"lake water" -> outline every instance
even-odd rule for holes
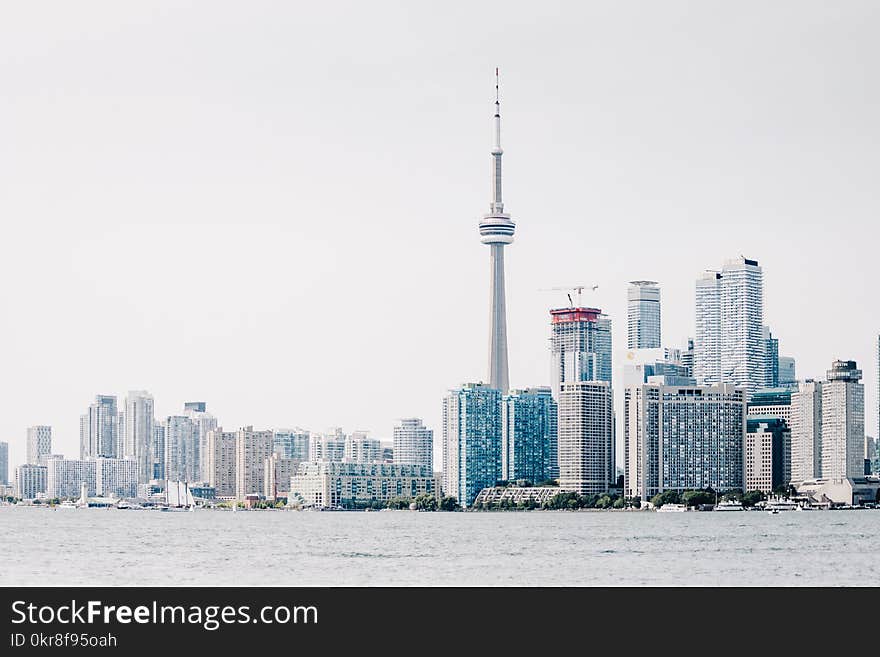
[[[203,510],[192,514],[97,509],[59,510],[0,507],[0,534],[4,557],[0,562],[0,585],[545,585],[877,585],[880,581],[880,511],[785,512],[775,515],[759,512],[709,513],[598,512],[443,513],[387,512],[232,512]]]

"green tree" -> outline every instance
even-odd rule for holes
[[[436,511],[438,507],[437,500],[433,494],[421,494],[416,497],[414,501],[417,510],[422,511]]]
[[[440,501],[439,507],[441,511],[453,512],[459,510],[460,506],[456,497],[452,496],[443,496]]]
[[[761,491],[750,491],[742,496],[741,502],[744,507],[753,507],[758,502],[765,500],[766,498],[765,494]]]
[[[703,490],[685,491],[681,497],[682,502],[689,507],[698,506],[704,504],[713,504],[715,500],[715,495],[711,492]]]
[[[681,502],[681,500],[679,492],[675,490],[669,490],[658,494],[651,498],[651,503],[656,507],[661,507],[665,504],[677,504]]]
[[[617,509],[621,509],[625,508],[626,504],[624,497],[620,496],[615,499],[613,503],[612,508]]]

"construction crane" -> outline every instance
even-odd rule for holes
[[[582,307],[582,294],[585,289],[591,291],[596,291],[599,287],[597,283],[596,285],[580,285],[564,287],[566,286],[539,289],[539,291],[564,291],[567,295],[571,306],[575,307],[572,299],[571,292],[576,291],[578,296],[578,307]]]

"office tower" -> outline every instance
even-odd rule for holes
[[[492,200],[489,207],[489,211],[482,219],[479,225],[481,243],[490,245],[490,332],[489,355],[489,386],[504,392],[509,388],[506,317],[504,263],[504,247],[513,242],[515,224],[505,212],[502,197],[502,151],[500,138],[501,124],[498,73],[496,68],[496,94],[494,120],[494,144],[491,152],[493,160],[492,173]]]
[[[9,485],[9,467],[8,444],[7,442],[0,442],[0,485],[7,486]]]
[[[86,482],[87,496],[97,496],[96,481],[96,459],[65,459],[54,454],[47,459],[47,478],[46,493],[49,498],[80,498],[82,484]]]
[[[418,418],[407,418],[401,420],[399,425],[393,428],[393,459],[395,463],[407,465],[422,465],[433,468],[433,430],[425,427],[422,420]]]
[[[103,395],[97,395],[94,403],[90,405],[87,414],[81,416],[80,431],[80,455],[81,459],[92,457],[116,457],[119,444],[119,435],[117,403],[115,396]]]
[[[765,341],[763,331],[763,274],[758,262],[741,257],[726,262],[721,272],[707,272],[696,282],[696,326],[694,376],[702,384],[729,383],[745,387],[749,396],[766,381]]]
[[[14,484],[15,496],[21,499],[34,499],[44,494],[47,489],[47,466],[43,465],[25,464],[15,467],[15,480]]]
[[[200,480],[200,472],[196,470],[197,433],[193,421],[188,415],[167,416],[164,423],[165,429],[165,479],[172,481],[194,482]]]
[[[863,373],[858,369],[855,361],[844,361],[836,360],[827,374],[827,381],[822,385],[821,468],[822,479],[837,480],[864,477],[865,430],[864,425],[864,386],[860,381]]]
[[[692,386],[696,384],[695,380],[690,376],[688,368],[680,362],[680,354],[679,350],[661,349],[633,349],[626,352],[623,368],[623,387],[645,384],[655,377],[661,377],[669,385],[679,385]]]
[[[694,338],[688,338],[687,341],[686,348],[680,352],[680,364],[685,367],[687,372],[687,376],[695,378],[694,369]]]
[[[745,437],[744,466],[745,492],[760,491],[768,494],[779,487],[788,484],[791,480],[790,457],[791,437],[790,430],[784,421],[775,417],[748,417],[747,422],[747,432]]]
[[[28,464],[46,465],[46,458],[51,454],[52,446],[52,431],[51,426],[40,425],[36,425],[27,428],[27,436],[26,455]]]
[[[264,462],[273,452],[273,431],[255,431],[252,426],[241,428],[236,434],[236,441],[235,445],[236,455],[235,466],[236,482],[235,495],[237,499],[242,500],[248,495],[254,494],[261,495],[263,491],[264,477]]]
[[[310,445],[310,435],[308,431],[298,428],[296,429],[276,429],[273,433],[273,450],[282,458],[291,459],[298,462],[308,461],[310,457],[309,453]]]
[[[779,356],[778,339],[773,337],[769,327],[765,326],[762,329],[762,337],[764,344],[764,382],[762,387],[769,388],[779,387]]]
[[[123,445],[122,457],[136,461],[137,476],[139,483],[148,483],[154,476],[154,456],[152,451],[154,435],[154,399],[147,391],[130,391],[125,398]]]
[[[204,467],[202,455],[207,448],[207,436],[208,432],[217,428],[218,423],[216,418],[206,411],[206,402],[185,402],[183,414],[192,420],[195,433],[193,459],[193,470],[197,479],[201,481],[208,481],[207,467]]]
[[[579,307],[551,310],[551,387],[555,400],[559,401],[560,388],[563,383],[586,381],[606,381],[610,383],[612,374],[611,355],[612,344],[611,337],[611,320],[598,309]]]
[[[605,493],[616,479],[613,397],[610,383],[606,381],[578,381],[561,384],[558,402],[558,451],[559,485],[561,489],[585,495]]]
[[[96,495],[100,496],[120,499],[136,497],[139,477],[139,463],[134,459],[99,458],[94,461],[95,469],[95,487]]]
[[[153,427],[153,438],[151,447],[152,463],[152,472],[151,479],[160,480],[166,479],[165,470],[165,445],[166,427],[164,423],[156,420]]]
[[[807,380],[791,395],[791,479],[796,482],[822,478],[822,420],[823,386],[822,382]]]
[[[492,486],[501,478],[501,391],[493,386],[480,383],[470,383],[449,392],[443,400],[443,429],[442,444],[443,466],[443,487],[445,494],[455,497],[463,507],[469,507],[482,488]]]
[[[752,396],[747,408],[749,417],[774,417],[782,419],[788,427],[792,428],[792,390],[788,388],[770,388],[757,390]]]
[[[206,455],[206,462],[209,485],[215,489],[215,495],[219,498],[231,498],[236,496],[236,448],[237,432],[224,432],[221,427],[208,432]]]
[[[655,281],[631,281],[628,290],[628,349],[659,348],[661,344],[661,324],[660,289]]]
[[[393,498],[414,498],[420,495],[440,496],[440,482],[430,467],[407,464],[377,464],[320,462],[316,463],[301,463],[290,481],[290,503],[314,507],[352,507],[374,503],[384,503]]]
[[[511,481],[526,480],[534,484],[558,477],[557,442],[557,416],[558,408],[549,387],[541,387],[522,390],[512,390],[502,398],[502,450],[501,479]]]
[[[744,389],[727,384],[687,387],[646,384],[627,388],[625,392],[625,440],[625,494],[630,497],[638,496],[643,500],[649,500],[655,495],[670,489],[679,491],[711,488],[720,492],[741,489],[743,485],[743,447],[746,428],[746,405]]]
[[[779,387],[792,388],[797,388],[796,363],[795,359],[791,357],[781,356],[778,359],[778,383]]]

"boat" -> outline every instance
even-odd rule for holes
[[[685,512],[688,510],[686,505],[674,503],[667,503],[658,508],[656,512]]]
[[[741,502],[734,500],[724,500],[714,506],[714,511],[744,511],[744,508]]]
[[[166,504],[159,507],[161,511],[186,511],[190,512],[194,511],[196,506],[194,498],[187,482],[166,480]]]
[[[63,509],[74,509],[78,508],[76,503],[71,500],[65,500],[56,506],[56,508]]]
[[[791,500],[778,498],[774,498],[766,501],[765,505],[765,509],[769,511],[773,510],[778,511],[793,511],[798,509],[799,505],[795,502]]]
[[[769,514],[778,514],[779,512],[779,510],[775,509],[768,509],[767,512]]]

